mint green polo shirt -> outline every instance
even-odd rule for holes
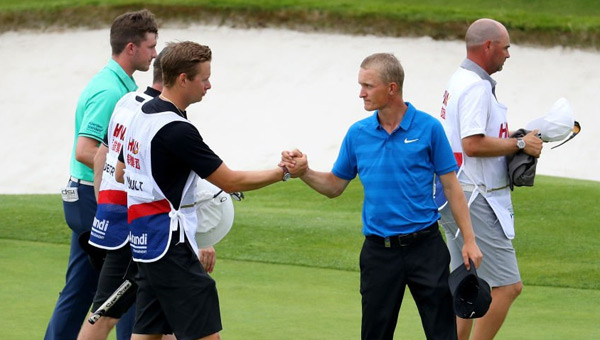
[[[106,133],[110,119],[116,104],[126,93],[137,90],[137,86],[134,79],[127,74],[123,69],[115,60],[111,58],[106,66],[93,77],[82,92],[79,98],[75,114],[75,130],[74,139],[70,163],[70,175],[81,180],[93,181],[93,170],[75,159],[75,152],[78,137],[82,136],[94,139],[100,143],[103,139]]]

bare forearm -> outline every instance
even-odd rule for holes
[[[98,195],[104,167],[106,160],[106,155],[108,151],[105,145],[101,145],[98,150],[94,158],[93,164],[94,176],[94,188],[96,199],[98,199]]]
[[[454,171],[440,176],[440,180],[443,184],[444,192],[450,206],[451,211],[459,229],[463,236],[464,244],[461,251],[464,264],[469,268],[470,266],[469,259],[473,260],[476,267],[479,267],[479,265],[483,256],[477,244],[471,221],[468,207],[464,193]]]
[[[495,157],[513,154],[519,150],[516,144],[516,139],[512,138],[497,138],[486,136],[473,136],[463,139],[462,144],[466,154],[471,157]]]
[[[286,166],[290,171],[292,177],[299,178],[314,190],[321,194],[330,198],[334,198],[342,194],[350,181],[342,179],[336,176],[331,172],[322,172],[311,170],[308,166],[308,162],[307,155],[297,149],[292,151],[282,151],[282,164]]]
[[[120,183],[124,183],[124,173],[125,165],[123,162],[119,161],[118,161],[116,166],[115,175],[115,180]]]
[[[468,207],[465,196],[454,172],[446,174],[439,177],[444,187],[444,192],[449,202],[451,211],[464,240],[464,244],[461,251],[463,262],[467,268],[470,268],[469,259],[473,260],[476,267],[479,267],[483,256],[477,244],[470,217]]]
[[[519,151],[516,138],[497,138],[481,135],[468,136],[462,140],[462,145],[466,154],[471,157],[495,157],[513,154]],[[523,151],[529,155],[536,157],[540,156],[543,145],[542,140],[537,136],[538,130],[533,130],[521,138],[526,142]]]
[[[346,187],[348,182],[338,178],[330,172],[321,172],[308,169],[304,175],[299,178],[313,189],[321,194],[330,198],[335,198],[342,194]]]
[[[451,211],[459,229],[463,236],[465,243],[475,241],[475,238],[472,226],[468,207],[464,193],[454,171],[440,176],[443,186],[445,195],[449,203]]]
[[[283,177],[283,171],[279,168],[274,169],[262,171],[239,171],[238,174],[237,181],[232,181],[230,185],[231,186],[227,186],[227,192],[245,191],[249,191],[259,189],[271,184],[273,184],[282,181]]]
[[[230,170],[224,163],[216,171],[205,179],[227,192],[245,191],[249,191],[258,189],[283,180],[283,170],[278,167],[270,170],[250,171],[236,171]]]
[[[471,222],[467,203],[463,192],[455,190],[451,193],[444,192],[449,201],[452,214],[463,237],[465,243],[475,242],[475,237],[472,226]]]

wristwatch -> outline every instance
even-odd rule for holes
[[[521,138],[517,138],[517,146],[519,150],[523,150],[524,149],[526,145],[525,141]]]
[[[284,182],[290,179],[291,178],[291,174],[287,168],[288,167],[282,166],[279,167],[283,170],[283,176],[282,181],[284,181]]]

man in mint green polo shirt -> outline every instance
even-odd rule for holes
[[[77,179],[86,181],[93,182],[93,171],[91,167],[98,144],[104,138],[115,104],[124,94],[137,90],[137,86],[134,80],[115,59],[110,59],[107,65],[93,77],[81,94],[77,106],[75,116],[75,133],[70,165],[71,176]],[[89,152],[91,158],[87,157]]]
[[[110,32],[110,42],[112,50],[112,56],[107,65],[93,77],[80,95],[75,114],[75,134],[70,166],[70,177],[66,188],[62,191],[64,212],[67,224],[72,231],[71,246],[65,285],[60,294],[46,332],[44,339],[76,339],[82,324],[90,308],[96,290],[99,272],[93,267],[86,253],[79,243],[80,235],[91,230],[96,210],[96,202],[93,185],[93,160],[100,143],[104,138],[115,104],[124,94],[136,90],[137,86],[132,76],[135,71],[147,71],[156,55],[157,27],[153,14],[146,10],[122,14],[113,21]],[[133,323],[133,313],[128,313],[117,326],[117,339],[130,339]]]

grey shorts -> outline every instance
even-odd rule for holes
[[[521,281],[515,250],[510,239],[505,236],[499,221],[492,209],[482,196],[478,195],[469,209],[477,244],[483,255],[483,260],[477,271],[478,275],[489,283],[491,287],[507,286]],[[457,268],[462,262],[462,249],[464,242],[461,233],[455,238],[458,228],[448,205],[440,211],[441,215],[440,223],[444,228],[448,247],[451,255],[451,270]],[[465,192],[467,202],[471,196],[471,192]]]

